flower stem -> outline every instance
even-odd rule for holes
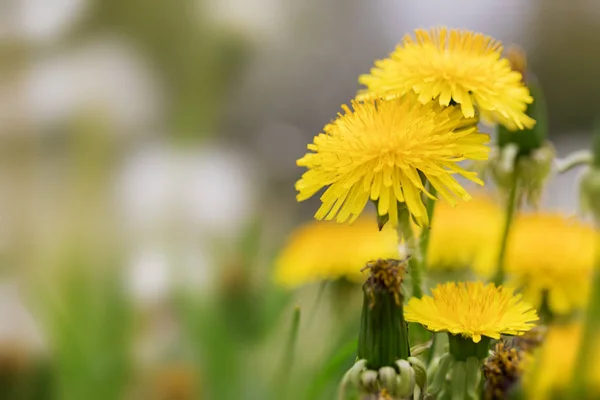
[[[594,274],[590,296],[588,309],[586,315],[579,349],[576,363],[573,369],[572,382],[572,398],[583,398],[586,390],[586,386],[589,386],[589,369],[593,366],[596,352],[595,350],[600,344],[598,341],[598,333],[600,329],[600,232],[597,232],[596,246],[595,251],[596,252]],[[596,223],[600,228],[600,220]]]
[[[399,213],[399,227],[401,235],[404,240],[408,254],[412,257],[409,261],[409,268],[412,286],[412,296],[419,298],[422,297],[422,274],[421,270],[422,266],[422,259],[421,248],[417,244],[416,240],[410,221],[410,216],[407,210],[402,210]]]
[[[505,258],[510,230],[511,226],[517,206],[517,191],[519,178],[516,170],[515,170],[512,184],[506,206],[505,220],[498,259],[496,274],[494,278],[494,283],[498,286],[504,283],[505,276]]]
[[[421,265],[425,268],[427,268],[427,259],[431,228],[433,221],[435,207],[436,201],[428,197],[425,202],[429,223],[429,227],[424,229],[423,229],[419,243],[420,247],[421,259]],[[427,185],[427,189],[434,197],[436,194],[436,190],[428,181]]]

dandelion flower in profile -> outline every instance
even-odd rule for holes
[[[412,298],[405,308],[405,319],[410,322],[415,322],[419,323],[429,330],[436,332],[448,332],[453,335],[460,335],[466,338],[471,338],[474,343],[480,342],[483,336],[499,340],[501,334],[520,335],[534,327],[533,322],[539,319],[533,306],[521,300],[521,295],[514,295],[512,291],[506,288],[480,282],[450,282],[436,286],[432,291],[432,296],[424,296],[420,298]]]
[[[523,82],[521,73],[513,70],[508,59],[501,57],[503,49],[501,43],[486,35],[469,31],[439,27],[428,30],[415,30],[415,39],[408,34],[387,59],[377,61],[369,73],[360,77],[359,82],[367,87],[361,94],[367,96],[374,94],[392,97],[413,91],[418,94],[419,101],[423,103],[434,101],[443,106],[448,106],[452,101],[460,105],[465,117],[471,118],[476,115],[476,108],[490,117],[496,122],[508,121],[521,129],[534,127],[535,121],[525,114],[528,105],[534,101]]]
[[[502,210],[489,196],[481,194],[474,196],[473,200],[452,207],[447,204],[441,203],[436,206],[434,219],[433,219],[428,250],[427,262],[429,270],[444,270],[453,271],[470,269],[478,275],[487,278],[491,277],[495,270],[499,251],[504,218]]]
[[[440,196],[452,204],[457,204],[457,199],[470,200],[471,196],[458,182],[453,175],[458,174],[483,186],[476,173],[467,171],[457,164],[464,160],[485,160],[488,156],[488,136],[478,132],[471,119],[465,118],[457,107],[442,107],[434,103],[420,104],[412,94],[387,101],[374,99],[363,102],[353,101],[351,107],[343,106],[344,113],[325,127],[324,132],[315,137],[313,143],[307,146],[312,151],[297,161],[298,165],[308,168],[296,185],[298,201],[306,200],[323,188],[328,187],[321,197],[322,204],[314,216],[319,220],[353,221],[361,214],[369,199],[377,202],[377,211],[380,216],[388,215],[390,223],[395,227],[398,223],[398,204],[405,205],[418,225],[428,226],[428,216],[420,194],[434,197],[425,190],[424,180],[428,180]]]
[[[284,286],[293,287],[321,280],[333,280],[344,277],[350,280],[359,282],[364,279],[361,269],[371,260],[392,258],[397,259],[406,256],[400,254],[397,232],[388,225],[379,231],[375,218],[364,216],[356,221],[353,225],[338,224],[331,222],[313,222],[300,227],[293,232],[289,240],[276,261],[274,275],[275,281]]]
[[[566,314],[585,306],[588,297],[594,262],[594,241],[597,234],[592,227],[581,222],[555,213],[535,213],[518,216],[515,220],[509,238],[505,261],[510,285],[517,288],[524,294],[524,298],[540,308],[543,302],[553,314]]]

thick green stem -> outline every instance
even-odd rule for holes
[[[497,286],[503,284],[505,277],[505,259],[508,241],[510,230],[516,209],[517,209],[517,198],[518,182],[519,178],[516,170],[515,170],[512,184],[506,206],[505,220],[503,230],[499,255],[498,256],[497,270],[494,278],[494,282]]]
[[[596,242],[596,252],[594,274],[588,308],[582,334],[581,342],[576,363],[573,371],[572,380],[572,398],[582,398],[586,391],[586,386],[589,386],[589,380],[590,376],[588,372],[593,366],[595,362],[594,358],[597,353],[595,349],[600,345],[598,335],[600,328],[600,232]],[[600,226],[600,220],[596,223]]]
[[[412,257],[409,261],[409,268],[412,286],[412,296],[419,298],[422,297],[422,256],[420,246],[418,246],[416,240],[410,221],[410,215],[407,210],[401,210],[399,213],[399,227],[401,235],[404,240],[408,253]]]

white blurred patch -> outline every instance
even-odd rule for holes
[[[87,1],[83,0],[2,0],[0,7],[0,39],[15,38],[38,42],[52,41],[66,32],[82,14],[87,5]]]
[[[5,283],[0,285],[0,346],[15,345],[22,346],[33,353],[44,351],[45,344],[40,330],[29,311],[25,306],[23,302],[17,286],[11,283]]]
[[[288,13],[286,11],[291,7],[286,7],[286,2],[275,0],[210,0],[200,2],[200,12],[203,16],[206,11],[210,18],[234,31],[238,31],[248,37],[258,40],[281,40],[284,35],[285,37],[286,27],[290,25],[286,21]]]
[[[131,156],[126,164],[120,181],[119,198],[125,221],[130,228],[139,233],[182,226],[187,230],[206,237],[217,238],[232,238],[246,225],[255,205],[256,190],[255,185],[254,169],[241,153],[214,146],[193,149],[177,149],[164,145],[148,147]]]
[[[148,305],[158,304],[166,299],[171,285],[172,278],[169,269],[169,265],[167,255],[153,248],[141,250],[133,256],[127,272],[127,286],[134,300],[138,303]]]
[[[27,72],[24,79],[25,108],[37,124],[50,124],[63,121],[74,116],[77,112],[94,110],[105,114],[119,131],[136,132],[152,125],[158,117],[160,107],[158,90],[151,73],[144,62],[131,48],[120,42],[112,40],[98,40],[81,48],[36,62]]]

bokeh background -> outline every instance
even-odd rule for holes
[[[375,59],[385,57],[406,32],[440,24],[485,32],[509,44],[519,44],[527,53],[530,67],[545,89],[550,115],[550,137],[561,155],[587,146],[598,111],[600,56],[600,4],[592,0],[419,1],[377,0],[1,0],[0,5],[0,387],[1,398],[32,399],[259,399],[332,398],[338,378],[352,362],[360,294],[341,284],[324,292],[317,284],[294,292],[276,286],[271,277],[273,260],[292,228],[310,219],[319,199],[297,204],[293,184],[302,172],[295,164],[311,139],[358,90],[357,75],[368,71]],[[553,180],[542,201],[546,207],[574,212],[577,206],[576,171]],[[299,338],[288,338],[298,305],[302,311]],[[289,342],[298,341],[295,356],[289,350]]]

